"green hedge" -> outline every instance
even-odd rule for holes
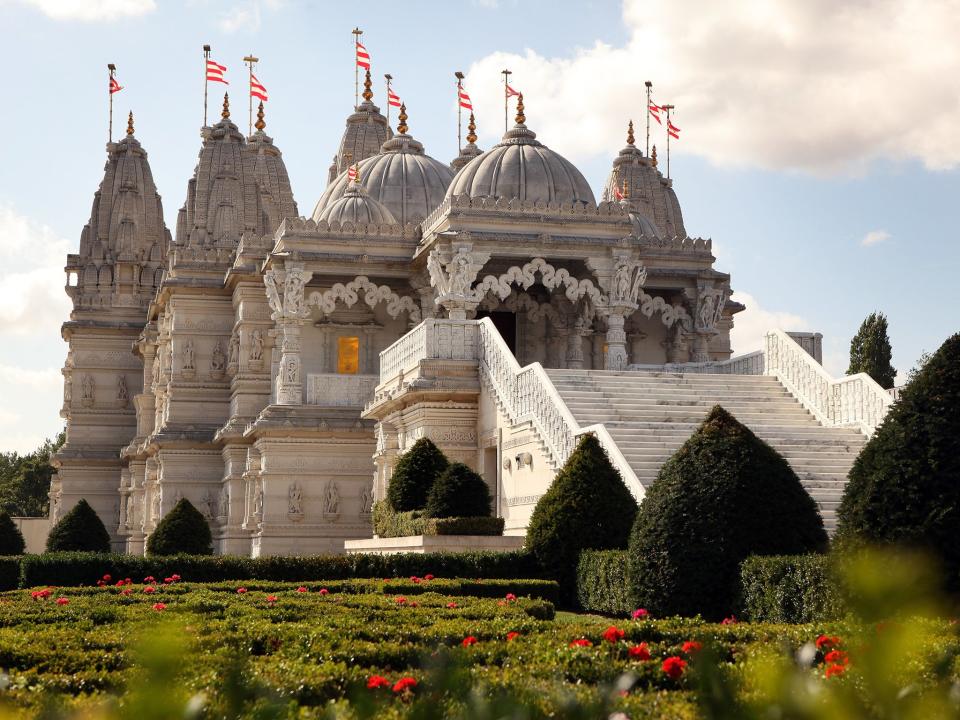
[[[429,518],[424,525],[424,535],[471,535],[498,536],[503,534],[504,518],[486,517],[453,517],[449,518]]]
[[[504,526],[504,518],[483,517],[426,518],[423,510],[396,512],[386,502],[379,502],[374,505],[373,514],[374,532],[380,537],[385,538],[424,535],[502,535]]]
[[[611,615],[627,615],[635,609],[630,596],[628,577],[628,552],[623,550],[586,550],[581,553],[577,570],[577,597],[580,607],[588,611]]]
[[[237,556],[196,556],[184,555],[153,557],[113,554],[81,553],[51,553],[23,557],[20,562],[20,587],[34,587],[43,585],[76,586],[93,584],[105,574],[110,574],[114,581],[126,578],[138,581],[149,575],[159,579],[178,573],[185,581],[202,582],[255,579],[282,581],[332,580],[354,578],[387,578],[431,575],[449,578],[537,578],[543,576],[531,555],[523,551],[503,553],[491,552],[378,555],[355,555],[281,556],[251,559]]]
[[[22,556],[9,556],[5,557],[0,557],[0,591],[16,589],[19,585],[20,573],[20,568]]]
[[[775,556],[752,556],[741,564],[741,619],[757,622],[796,623],[816,622],[840,618],[844,613],[841,587],[834,573],[831,556],[816,554],[803,555]]]

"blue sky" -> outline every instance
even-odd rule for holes
[[[490,147],[503,130],[498,69],[508,65],[525,97],[529,127],[580,167],[597,192],[623,139],[627,118],[643,123],[642,80],[653,79],[656,99],[675,102],[683,139],[674,145],[672,170],[689,234],[713,238],[718,268],[728,272],[749,309],[738,322],[737,351],[753,350],[763,330],[774,325],[823,332],[827,369],[843,372],[849,340],[866,314],[876,309],[888,314],[896,368],[905,371],[959,328],[957,306],[945,277],[960,261],[956,233],[960,223],[960,150],[956,90],[948,83],[960,73],[960,58],[946,32],[960,20],[955,3],[915,6],[907,23],[893,0],[871,0],[857,5],[858,17],[840,17],[826,0],[737,3],[554,2],[497,0],[398,4],[271,0],[0,0],[0,31],[7,64],[0,187],[0,449],[27,450],[60,428],[60,369],[66,348],[58,333],[69,307],[62,291],[64,254],[77,248],[103,168],[106,136],[106,63],[115,62],[124,90],[115,96],[116,136],[129,108],[135,112],[137,136],[147,149],[171,229],[196,160],[202,116],[201,45],[211,43],[214,58],[228,66],[235,121],[246,119],[244,54],[260,56],[259,77],[268,88],[267,131],[283,151],[301,213],[309,215],[326,182],[327,169],[353,101],[352,27],[361,26],[377,80],[375,101],[383,107],[382,73],[390,72],[409,110],[411,131],[434,157],[448,161],[457,153],[453,70],[464,70],[477,108],[481,147]],[[846,23],[854,23],[871,41],[851,41]],[[925,108],[923,120],[899,106],[908,102]]]

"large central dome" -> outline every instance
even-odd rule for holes
[[[502,142],[470,161],[455,177],[447,192],[447,197],[466,195],[472,197],[488,197],[560,203],[578,203],[595,204],[594,194],[585,178],[575,166],[563,157],[536,140],[536,134],[525,126],[522,105],[518,109],[517,124],[503,136]]]

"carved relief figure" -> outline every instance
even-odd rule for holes
[[[93,406],[95,395],[95,382],[93,377],[88,373],[83,375],[81,382],[81,401],[84,406],[89,407]]]
[[[327,483],[324,494],[324,511],[326,514],[333,515],[339,514],[339,506],[340,500],[339,493],[336,482],[331,480]]]
[[[124,407],[129,403],[129,395],[127,383],[125,375],[121,374],[118,377],[118,384],[117,399],[119,404]]]
[[[67,407],[71,404],[72,400],[72,387],[73,379],[72,374],[68,374],[65,376],[64,389],[64,403]]]
[[[250,355],[250,361],[260,361],[262,358],[264,343],[262,330],[257,329],[252,332]]]
[[[260,520],[263,516],[263,509],[264,499],[263,488],[261,482],[255,480],[255,486],[253,502],[253,512],[254,518]]]
[[[698,316],[698,325],[701,327],[706,329],[712,327],[712,323],[714,312],[714,306],[715,300],[712,294],[707,294],[701,299],[700,310]]]
[[[288,515],[303,515],[303,496],[302,489],[298,483],[295,482],[289,486],[288,493]]]
[[[159,487],[155,487],[152,496],[151,519],[155,521],[159,519],[161,511],[161,496]]]
[[[213,348],[211,360],[211,369],[214,371],[224,371],[226,364],[226,358],[222,346],[222,341],[218,338]]]
[[[373,498],[372,492],[370,487],[365,485],[362,489],[360,495],[360,514],[369,514],[372,512]]]
[[[217,511],[217,517],[229,517],[229,491],[228,486],[224,485],[221,489],[219,496],[219,501]]]
[[[452,268],[449,279],[450,291],[452,294],[465,296],[469,290],[471,282],[470,273],[470,261],[469,254],[461,248],[451,261]]]
[[[188,339],[183,350],[183,370],[195,370],[195,356],[194,345],[192,339]]]
[[[299,317],[305,314],[306,309],[303,296],[304,286],[312,274],[298,268],[288,268],[286,271],[286,279],[284,291],[284,314],[293,317]]]
[[[617,262],[615,273],[614,297],[621,300],[627,300],[629,296],[631,284],[631,265],[626,261],[622,259]]]
[[[216,502],[213,496],[208,489],[205,489],[201,501],[201,512],[205,518],[209,521],[215,516],[216,510]]]
[[[295,384],[298,380],[298,364],[296,358],[289,358],[285,368],[286,378],[286,382],[290,384]]]
[[[229,344],[228,357],[228,365],[237,365],[239,352],[239,337],[236,331],[231,336]]]
[[[157,385],[159,381],[160,365],[160,357],[156,356],[152,364],[152,381],[153,385]]]

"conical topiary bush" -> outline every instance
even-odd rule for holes
[[[560,582],[565,596],[569,601],[575,593],[576,571],[580,553],[586,549],[613,549],[626,547],[637,508],[636,502],[595,435],[585,435],[556,476],[551,486],[536,505],[527,531],[526,545],[549,576]]]
[[[486,482],[475,472],[463,463],[452,463],[435,481],[428,495],[425,511],[425,516],[433,518],[466,517],[489,517],[492,513],[490,492]]]
[[[152,555],[171,555],[182,553],[200,555],[209,555],[213,553],[211,532],[208,522],[203,516],[186,498],[181,498],[166,516],[162,518],[147,540],[147,554]]]
[[[951,591],[960,590],[960,337],[959,333],[949,338],[912,377],[880,426],[863,449],[852,467],[838,514],[838,538],[845,544],[855,540],[900,545],[930,552],[942,563]]]
[[[47,552],[66,551],[84,551],[110,553],[110,537],[103,523],[97,514],[85,499],[81,499],[51,530],[48,536],[46,548]]]
[[[10,556],[23,554],[25,547],[25,542],[21,532],[7,512],[0,512],[0,556]]]
[[[631,582],[635,603],[658,616],[701,614],[711,620],[723,618],[735,610],[740,563],[750,555],[794,554],[825,551],[828,540],[815,504],[786,460],[721,407],[716,405],[692,437],[664,464],[641,504],[631,536],[629,554]]]
[[[423,509],[426,504],[428,494],[437,477],[448,467],[448,460],[440,449],[429,438],[421,438],[396,462],[387,491],[387,499],[394,510],[400,512]]]

